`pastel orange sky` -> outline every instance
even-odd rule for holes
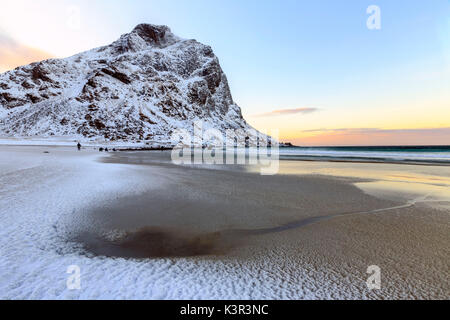
[[[12,39],[0,34],[0,72],[4,72],[8,70],[14,69],[15,67],[25,65],[30,63],[47,59],[52,57],[52,55],[41,50],[37,49],[21,44],[17,42]]]
[[[302,145],[450,145],[450,1],[444,0],[411,2],[406,0],[378,0],[382,21],[380,30],[369,30],[366,25],[368,2],[351,0],[340,2],[334,0],[310,1],[243,1],[231,0],[219,3],[203,0],[182,1],[178,0],[159,1],[155,0],[105,1],[69,0],[17,0],[4,2],[0,14],[0,73],[28,63],[52,57],[64,57],[112,42],[141,22],[166,24],[178,35],[185,38],[194,38],[213,47],[228,78],[234,100],[240,106],[247,121],[257,129],[268,132],[276,128],[280,133],[280,140]]]

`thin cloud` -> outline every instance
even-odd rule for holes
[[[331,129],[323,128],[319,128],[321,129],[316,129],[302,130],[302,132],[309,133],[315,133],[334,132],[372,132],[382,130],[378,128],[335,128]]]
[[[450,127],[446,127],[442,128],[429,128],[407,129],[391,129],[369,128],[336,128],[326,129],[328,128],[316,129],[303,130],[300,132],[309,133],[319,133],[317,134],[326,133],[351,134],[359,133],[363,134],[365,133],[369,134],[376,133],[388,133],[390,134],[395,133],[399,134],[400,133],[427,133],[432,134],[445,132],[446,133],[450,133]]]
[[[46,52],[33,48],[27,46],[19,43],[10,37],[4,34],[0,34],[0,73],[6,71],[11,70],[19,66],[25,65],[30,63],[47,59],[52,57],[52,55]]]
[[[276,110],[269,112],[256,115],[253,116],[256,117],[263,117],[280,116],[287,115],[302,114],[306,114],[315,112],[319,110],[319,108],[311,107],[302,107],[300,108],[288,109],[284,109]]]
[[[309,133],[360,133],[371,133],[379,131],[384,131],[383,129],[375,128],[338,128],[330,129],[322,128],[320,129],[316,129],[302,130],[302,132]]]

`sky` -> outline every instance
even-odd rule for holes
[[[301,145],[394,145],[450,144],[450,0],[421,1],[417,0],[308,0],[244,0],[127,0],[0,0],[0,72],[34,61],[50,57],[64,57],[112,42],[141,23],[165,24],[179,37],[192,38],[212,46],[227,76],[235,102],[240,106],[247,121],[258,129],[267,132],[280,131],[280,140]],[[367,21],[373,22],[373,12],[366,12],[370,5],[379,7],[379,29],[368,28]]]

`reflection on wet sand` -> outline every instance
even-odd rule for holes
[[[442,206],[448,208],[448,203],[450,200],[450,167],[446,166],[400,165],[399,164],[371,163],[347,163],[288,161],[282,161],[280,167],[280,174],[293,175],[318,174],[344,178],[356,178],[366,181],[353,183],[359,188],[371,195],[385,199],[406,201],[421,197],[431,200],[428,204],[439,205],[440,200]]]

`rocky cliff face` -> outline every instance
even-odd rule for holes
[[[0,75],[0,137],[41,137],[62,136],[84,141],[158,142],[163,144],[169,142],[171,133],[177,128],[185,128],[191,131],[193,121],[203,120],[206,126],[221,130],[250,128],[241,115],[241,110],[233,101],[225,74],[211,48],[196,41],[182,39],[172,34],[168,27],[142,24],[110,45],[89,51],[64,59],[52,59],[20,67]]]

